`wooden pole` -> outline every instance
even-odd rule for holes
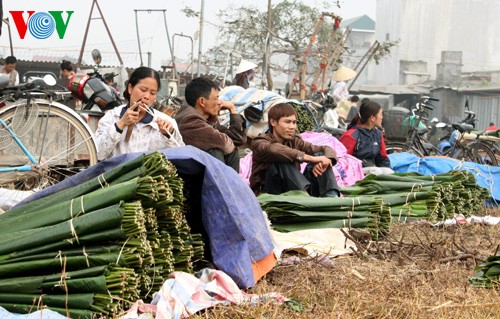
[[[83,56],[83,54],[85,47],[88,34],[92,17],[93,10],[95,3],[96,0],[93,0],[91,8],[89,15],[87,24],[80,52],[78,60],[76,66],[78,68],[80,68]]]
[[[370,61],[380,45],[380,44],[377,40],[372,47],[373,49],[368,57],[364,63],[359,71],[357,71],[357,73],[355,77],[351,82],[348,88],[349,91],[359,76],[366,66],[369,61]]]
[[[101,16],[103,23],[108,34],[113,47],[118,58],[121,66],[123,66],[123,61],[115,43],[111,33],[105,19],[103,14],[97,1],[98,0],[94,0],[98,10]]]
[[[317,81],[322,74],[323,83],[324,81],[329,57],[336,39],[336,32],[339,28],[340,24],[340,18],[331,12],[330,14],[326,14],[333,18],[333,22],[332,26],[333,30],[328,43],[327,47],[322,56],[322,59],[320,63],[320,66],[314,76],[313,80],[311,84],[311,91],[313,92],[317,91]]]
[[[79,68],[81,65],[82,60],[87,38],[91,20],[92,20],[92,16],[94,5],[96,5],[106,30],[110,38],[112,45],[119,60],[121,66],[123,66],[123,61],[120,55],[118,50],[111,33],[106,22],[103,14],[101,10],[97,1],[98,0],[93,0],[86,28],[79,56],[76,67]]]
[[[288,98],[290,98],[296,83],[300,83],[300,89],[299,87],[300,94],[305,96],[305,78],[304,74],[306,74],[307,68],[307,60],[311,49],[313,44],[317,39],[317,33],[319,32],[321,25],[324,20],[323,13],[318,19],[316,23],[314,32],[311,36],[307,47],[305,51],[303,56],[302,63],[297,69],[293,77]],[[300,81],[298,78],[300,73],[302,78]],[[301,69],[305,67],[305,71]],[[304,90],[304,93],[301,92]]]

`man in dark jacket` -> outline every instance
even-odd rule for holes
[[[296,134],[297,121],[295,109],[289,104],[281,103],[272,107],[268,112],[269,126],[270,133],[260,135],[253,139],[251,147],[253,154],[252,173],[250,179],[250,186],[256,194],[262,193],[279,194],[292,190],[303,190],[316,197],[334,197],[339,196],[339,189],[331,167],[337,163],[336,152],[328,146],[315,145],[305,141]],[[308,163],[303,175],[300,171],[300,165],[304,162]]]
[[[181,134],[186,145],[191,145],[203,150],[222,161],[227,165],[239,172],[239,155],[237,147],[246,143],[246,134],[245,119],[237,112],[233,102],[219,100],[219,88],[212,80],[202,77],[193,79],[186,87],[185,94],[186,101],[189,105],[182,106],[175,116]],[[221,110],[228,110],[230,113],[230,120],[229,127],[220,124],[217,118]]]

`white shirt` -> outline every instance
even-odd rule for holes
[[[330,109],[326,111],[323,118],[324,122],[323,123],[324,125],[333,128],[338,128],[339,126],[339,117],[337,113],[334,109]]]
[[[5,66],[0,66],[0,73],[5,74],[9,76],[9,82],[8,86],[16,86],[18,85],[20,81],[18,72],[14,69],[11,73],[5,73]]]
[[[348,88],[346,83],[342,81],[336,83],[333,89],[333,93],[334,101],[338,103],[341,101],[345,100],[346,102],[349,98],[349,93]]]
[[[115,124],[120,118],[122,109],[128,105],[121,105],[106,112],[104,116],[99,121],[95,135],[95,139],[98,151],[98,159],[103,160],[118,155],[126,153],[155,151],[161,149],[185,145],[183,141],[176,122],[173,118],[163,113],[153,109],[155,116],[171,121],[174,128],[174,131],[170,139],[161,133],[158,125],[154,119],[149,123],[138,122],[135,126],[128,142],[125,141],[126,133],[129,127],[124,128],[123,133],[119,133],[116,129]]]

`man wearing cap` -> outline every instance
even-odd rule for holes
[[[105,79],[105,83],[111,87],[114,87],[114,77],[118,74],[116,74],[113,72],[109,73],[107,73],[103,75],[104,81]]]
[[[119,91],[115,82],[114,81],[114,77],[115,77],[119,74],[116,74],[113,72],[109,73],[107,73],[103,75],[104,82],[110,87],[117,93],[118,96],[119,92]]]
[[[249,88],[250,81],[254,78],[254,73],[253,69],[258,66],[257,65],[251,62],[242,59],[236,72],[235,80],[234,78],[233,82],[233,85],[237,85],[242,87],[245,89]]]

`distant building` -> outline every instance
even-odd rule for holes
[[[348,67],[354,69],[373,44],[375,40],[375,21],[365,14],[354,18],[343,20],[341,24],[342,33],[347,28],[351,29],[350,35],[347,39],[346,44],[350,53],[343,54],[343,64]],[[368,82],[369,83],[375,81],[372,63],[369,63],[356,80],[355,85],[361,85]]]
[[[377,26],[375,34],[378,41],[382,42],[388,40],[400,40],[398,46],[392,48],[390,57],[382,61],[380,65],[374,68],[376,84],[381,84],[385,85],[412,84],[416,81],[436,80],[441,81],[436,75],[442,62],[442,51],[461,52],[460,62],[450,54],[446,55],[447,62],[455,61],[456,65],[441,71],[448,72],[454,72],[460,63],[462,72],[496,70],[500,69],[500,38],[497,33],[500,28],[500,20],[497,15],[500,10],[500,1],[482,0],[420,0],[416,1],[400,0],[377,0],[376,18]]]

